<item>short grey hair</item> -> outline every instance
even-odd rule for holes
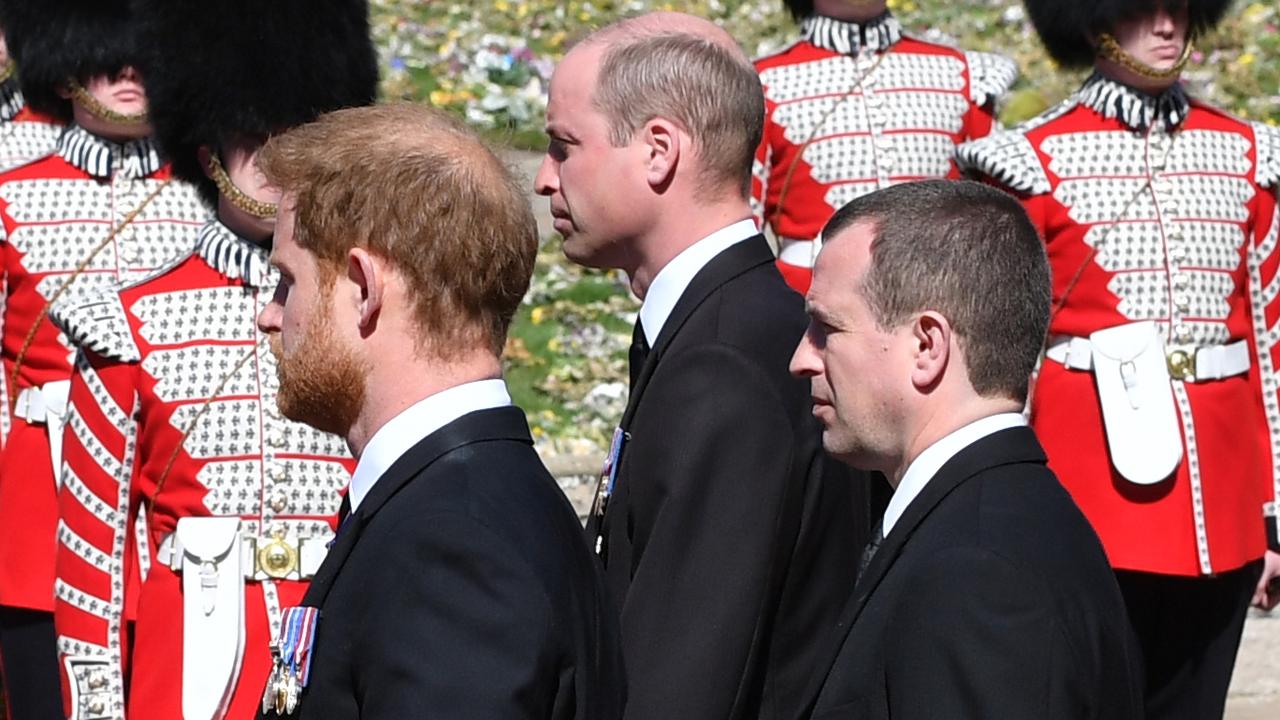
[[[874,226],[870,261],[859,290],[882,330],[899,327],[917,313],[931,309],[949,319],[967,358],[969,380],[975,391],[986,397],[1001,396],[1025,402],[1029,377],[1039,357],[1050,317],[1050,271],[1044,247],[1025,210],[1014,197],[994,188],[971,181],[930,180],[893,186],[855,199],[836,212],[823,230],[823,236],[834,241],[839,233],[859,222]]]
[[[745,56],[709,38],[683,31],[661,31],[620,38],[621,33],[609,33],[593,99],[594,106],[609,120],[610,142],[615,146],[625,146],[645,123],[660,116],[681,126],[693,139],[702,170],[698,190],[708,194],[732,183],[743,198],[750,194],[752,160],[762,135],[765,106],[759,77]]]

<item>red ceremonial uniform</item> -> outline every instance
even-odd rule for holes
[[[196,252],[165,272],[114,293],[56,308],[57,321],[82,347],[72,384],[60,505],[62,522],[55,617],[72,714],[76,718],[123,718],[125,706],[122,666],[132,653],[128,714],[137,719],[182,717],[184,618],[183,573],[165,556],[180,518],[210,516],[240,518],[246,537],[255,537],[260,552],[275,530],[293,546],[312,539],[323,548],[354,465],[342,439],[284,419],[278,412],[276,362],[255,318],[272,296],[279,275],[267,265],[268,251],[212,221],[203,229]],[[280,607],[300,604],[307,583],[297,579],[265,580],[254,568],[253,551],[244,587],[242,661],[225,717],[254,717],[272,663],[268,648],[278,632]],[[129,572],[122,552],[137,514],[150,511],[145,557],[150,559],[138,605],[135,644],[130,650],[122,621],[124,579]]]
[[[889,14],[863,25],[815,15],[803,20],[801,39],[781,52],[756,61],[766,100],[765,131],[754,162],[753,203],[759,222],[771,228],[780,245],[780,268],[792,287],[806,292],[818,246],[814,241],[831,215],[846,203],[862,195],[893,184],[929,178],[958,177],[953,155],[958,144],[987,135],[993,127],[993,105],[1018,76],[1015,63],[999,55],[965,51],[904,35],[897,20]]]
[[[27,107],[15,80],[11,78],[0,84],[0,171],[12,169],[48,155],[53,151],[63,128],[61,124],[34,111]]]
[[[60,137],[53,155],[0,175],[0,260],[4,275],[3,331],[0,342],[3,358],[0,392],[7,400],[0,408],[0,523],[6,538],[0,545],[0,604],[49,611],[53,608],[55,540],[57,532],[57,502],[49,439],[37,392],[47,383],[69,379],[74,348],[44,314],[51,300],[66,286],[63,297],[75,296],[144,277],[191,249],[208,211],[189,184],[169,180],[169,172],[148,139],[116,144],[104,140],[72,125]],[[13,383],[18,355],[23,355]],[[129,223],[124,220],[141,207]]]
[[[1264,515],[1275,499],[1280,469],[1280,407],[1276,371],[1280,341],[1280,286],[1276,189],[1280,174],[1280,129],[1238,120],[1212,107],[1188,99],[1177,84],[1156,99],[1095,74],[1071,99],[1022,126],[961,147],[960,164],[1018,193],[1045,240],[1053,275],[1054,314],[1051,320],[1049,346],[1033,393],[1031,421],[1047,451],[1050,464],[1098,531],[1114,568],[1194,577],[1225,572],[1262,557],[1266,542]],[[1183,455],[1171,477],[1151,485],[1135,484],[1116,471],[1103,421],[1095,374],[1080,366],[1079,346],[1092,332],[1140,321],[1154,321],[1166,350]],[[1195,369],[1186,373],[1187,357],[1200,358]]]

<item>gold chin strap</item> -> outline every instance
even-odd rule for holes
[[[15,72],[15,65],[13,62],[9,62],[0,67],[0,83],[6,82],[14,76]]]
[[[100,120],[123,125],[133,125],[148,122],[148,115],[146,111],[134,114],[124,114],[112,110],[95,98],[76,80],[71,79],[67,81],[67,85],[72,94],[73,101],[81,105],[92,115]]]
[[[212,178],[220,193],[226,197],[237,207],[247,213],[261,219],[274,218],[277,212],[277,205],[257,200],[249,196],[236,186],[225,170],[217,154],[211,153],[209,162]]]
[[[1184,49],[1178,61],[1168,69],[1160,70],[1139,61],[1121,47],[1114,37],[1108,33],[1101,33],[1098,38],[1098,54],[1105,59],[1112,61],[1145,78],[1156,80],[1165,80],[1178,77],[1187,63],[1193,50],[1193,45],[1189,39],[1184,45]]]

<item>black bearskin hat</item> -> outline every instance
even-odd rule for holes
[[[140,67],[149,101],[149,113],[159,147],[171,162],[176,176],[197,185],[205,199],[216,202],[217,188],[204,174],[195,152],[202,145],[214,148],[237,135],[265,136],[312,120],[326,111],[369,104],[376,100],[378,76],[377,58],[370,36],[367,0],[133,0],[142,45],[145,49]]]
[[[784,0],[784,3],[795,20],[799,21],[812,14],[814,4],[813,0]]]
[[[1193,38],[1215,26],[1231,4],[1232,0],[1024,0],[1033,25],[1050,55],[1063,67],[1084,67],[1093,64],[1096,52],[1090,40],[1102,33],[1113,31],[1117,24],[1128,19],[1154,13],[1161,6],[1172,9],[1185,5],[1188,13],[1188,35]]]
[[[22,90],[27,103],[35,110],[68,121],[71,117],[71,104],[57,94],[58,86],[69,79],[83,80],[95,74],[116,75],[124,66],[137,64],[137,43],[128,0],[5,0],[1,19],[7,36],[17,40],[9,43],[10,53],[18,65]]]

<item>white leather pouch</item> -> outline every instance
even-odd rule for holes
[[[1160,482],[1172,474],[1183,457],[1183,446],[1163,342],[1158,326],[1152,322],[1136,322],[1102,330],[1090,335],[1093,359],[1093,370],[1100,398],[1106,436],[1112,464],[1123,477],[1136,484],[1148,485]]]
[[[179,520],[175,534],[182,549],[183,619],[183,655],[182,700],[184,720],[217,720],[225,716],[240,671],[244,641],[244,576],[240,519],[233,517],[187,517]]]
[[[45,421],[48,434],[51,460],[55,484],[60,489],[61,483],[63,431],[65,425],[68,408],[70,380],[48,382],[42,386],[41,391],[46,407]]]

